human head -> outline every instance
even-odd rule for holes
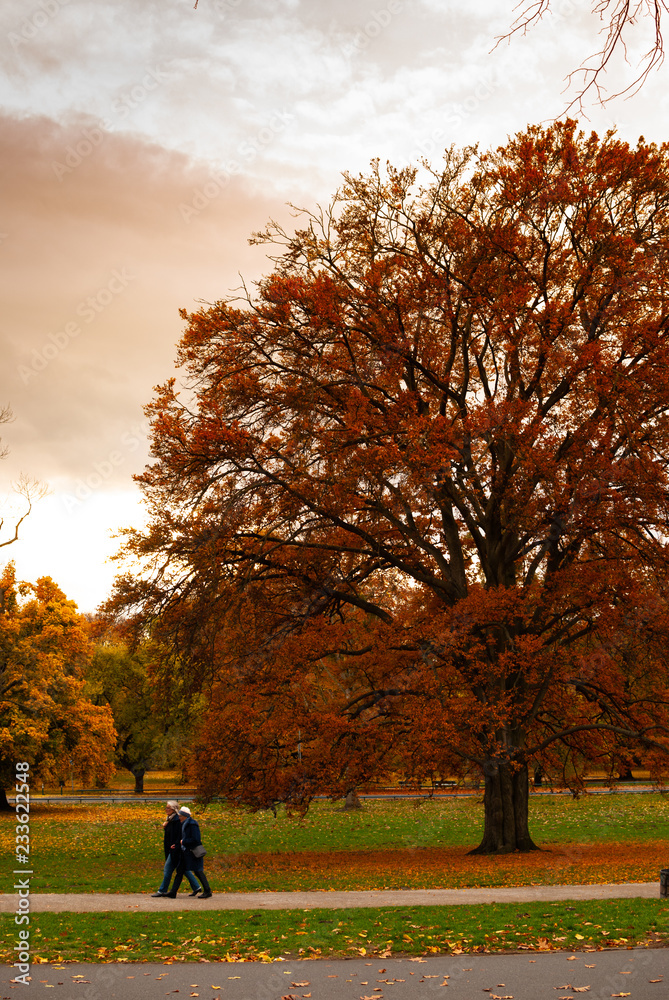
[[[191,810],[187,807],[179,807],[179,818],[182,823],[191,817]]]
[[[175,800],[168,800],[166,804],[167,810],[170,813],[178,813],[179,809],[179,803]]]

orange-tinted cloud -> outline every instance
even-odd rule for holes
[[[108,133],[84,117],[65,127],[46,118],[4,118],[0,123],[3,139],[0,160],[5,198],[0,248],[4,307],[0,327],[4,357],[2,399],[11,402],[17,419],[4,433],[13,453],[0,470],[5,478],[18,466],[39,477],[66,481],[82,475],[137,430],[153,386],[169,376],[181,328],[178,307],[193,308],[200,299],[214,301],[240,285],[239,271],[252,280],[268,268],[262,250],[249,248],[246,238],[273,216],[287,214],[276,197],[259,190],[241,176],[220,170],[215,177],[206,166],[132,135]],[[127,485],[127,467],[118,475],[118,486]],[[143,448],[136,451],[140,468]]]

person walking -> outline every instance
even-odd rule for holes
[[[181,843],[182,830],[179,815],[179,803],[175,800],[168,800],[166,804],[166,819],[163,823],[164,835],[164,851],[165,861],[162,881],[157,891],[152,893],[152,897],[162,897],[168,895],[170,881],[173,873],[177,869],[182,856]],[[201,891],[201,887],[191,872],[185,872],[194,895]]]
[[[196,876],[202,885],[203,891],[197,898],[202,899],[210,898],[212,894],[210,886],[203,870],[204,862],[204,855],[198,823],[194,820],[189,807],[181,807],[178,814],[181,825],[181,847],[182,857],[176,872],[175,879],[171,892],[167,893],[168,898],[175,898],[185,871],[187,878],[192,875]],[[199,889],[190,894],[196,896]]]

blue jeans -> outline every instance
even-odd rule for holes
[[[173,873],[177,867],[178,862],[173,859],[171,854],[169,854],[165,862],[163,879],[157,891],[163,893],[167,893],[171,879]],[[191,871],[185,871],[184,873],[193,891],[200,888],[199,884]]]

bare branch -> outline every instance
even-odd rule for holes
[[[0,408],[0,424],[11,422],[14,418],[10,406],[4,406]],[[8,448],[5,446],[0,447],[0,459],[4,458],[8,453]]]
[[[23,498],[25,508],[23,513],[19,515],[14,525],[13,535],[9,538],[0,542],[0,548],[12,544],[19,539],[19,530],[22,524],[32,511],[33,504],[48,494],[49,490],[47,486],[37,480],[22,473],[17,482],[13,486],[16,493]],[[0,406],[0,424],[9,423],[15,419],[10,405]],[[8,447],[0,447],[0,460],[8,454]],[[5,518],[0,516],[0,533],[5,525]]]
[[[575,97],[563,110],[564,115],[576,106],[582,112],[584,99],[589,92],[594,92],[598,101],[602,106],[617,97],[635,95],[653,70],[659,68],[665,59],[662,32],[662,16],[669,11],[667,0],[592,0],[592,12],[598,15],[603,24],[600,34],[604,36],[602,47],[577,69],[568,73],[566,77],[566,88],[570,87],[577,76],[582,75],[582,84]],[[621,50],[627,62],[627,38],[630,30],[642,19],[650,20],[652,25],[652,39],[648,50],[639,65],[639,72],[631,83],[616,93],[606,96],[602,80],[616,51]],[[525,35],[529,29],[551,13],[551,0],[532,0],[526,4],[508,32],[497,39],[497,45],[518,33]]]

